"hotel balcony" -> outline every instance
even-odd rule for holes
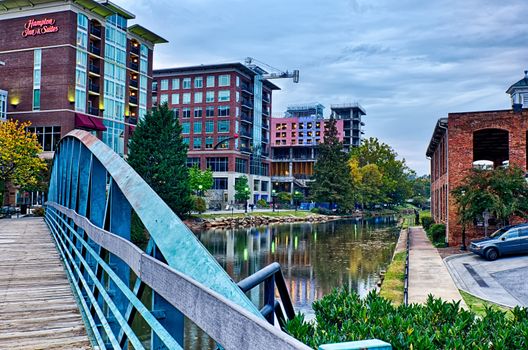
[[[99,116],[99,109],[97,108],[92,107],[88,107],[88,114],[92,115]]]
[[[248,94],[253,95],[253,89],[247,84],[241,84],[241,91],[244,93]]]
[[[90,62],[88,70],[90,74],[91,73],[99,76],[100,74],[100,67]]]
[[[101,49],[98,47],[92,44],[90,44],[89,47],[89,52],[95,55],[100,56],[101,54]]]
[[[250,138],[252,137],[252,133],[248,130],[241,130],[239,134],[243,137]]]
[[[137,96],[129,96],[129,103],[132,104],[136,105],[138,104],[138,100]]]
[[[90,27],[90,35],[91,35],[99,39],[101,38],[101,29],[97,27],[92,24]]]
[[[132,43],[130,50],[130,54],[131,53],[138,56],[140,55],[140,48],[138,44],[138,46],[134,46]]]
[[[100,90],[99,85],[94,83],[91,81],[89,81],[88,87],[89,93],[94,94],[99,94]]]
[[[129,82],[129,85],[132,87],[137,89],[138,87],[138,81],[137,79],[133,79],[131,78]]]
[[[250,147],[244,146],[240,146],[240,151],[243,152],[251,153],[252,151]]]
[[[253,121],[252,117],[246,113],[241,113],[241,120],[245,122],[252,123]]]
[[[139,67],[138,63],[130,62],[129,64],[129,68],[135,71],[139,71]]]
[[[243,108],[252,109],[253,109],[253,102],[245,99],[243,101],[242,99],[241,105]]]

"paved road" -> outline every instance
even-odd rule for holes
[[[512,257],[501,258],[495,261],[490,262],[474,254],[465,254],[446,258],[445,262],[458,288],[462,289],[483,299],[491,301],[500,304],[512,307],[517,305],[528,306],[528,255]]]
[[[429,294],[447,301],[460,301],[461,306],[467,308],[445,265],[436,248],[431,244],[424,231],[421,227],[411,227],[410,232],[409,274],[409,303],[425,303]]]

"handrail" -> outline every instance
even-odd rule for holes
[[[406,257],[404,273],[404,284],[403,301],[405,306],[409,305],[408,304],[408,297],[409,275],[409,264],[410,258],[409,260],[410,248],[410,229],[408,226],[406,229],[407,238],[406,241]]]
[[[48,216],[46,220],[51,220],[58,224],[54,217],[58,218],[64,227],[68,227],[77,239],[82,239],[60,214],[71,220],[77,227],[81,228],[92,241],[124,261],[141,280],[184,314],[226,349],[296,349],[307,350],[311,348],[282,332],[265,321],[219,294],[158,260],[148,255],[128,240],[100,228],[96,226],[85,217],[80,215],[73,210],[53,202],[48,202],[47,205],[53,216]],[[72,258],[69,248],[80,254],[72,239],[65,237],[59,237],[63,250]],[[106,264],[105,270],[113,280],[118,278]],[[148,314],[143,310],[139,310],[143,317]],[[118,311],[114,310],[117,317],[123,317]],[[160,327],[155,329],[163,335],[163,331]],[[150,318],[148,322],[157,323],[155,319]],[[118,286],[123,292],[126,287]],[[81,245],[88,245],[83,240]],[[163,339],[170,340],[166,335]],[[109,296],[104,294],[105,300]]]

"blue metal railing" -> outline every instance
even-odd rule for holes
[[[62,139],[55,154],[45,218],[54,238],[82,310],[89,333],[93,334],[94,344],[103,349],[145,348],[143,341],[131,326],[134,318],[141,317],[150,329],[150,348],[180,349],[183,345],[183,317],[186,316],[226,349],[254,348],[309,349],[305,345],[290,337],[268,323],[256,307],[182,222],[126,162],[94,136],[84,131],[74,130]],[[136,213],[151,238],[144,252],[130,241],[132,211]],[[146,285],[152,289],[152,305],[146,306],[140,301]],[[131,286],[131,280],[135,277],[135,283]]]

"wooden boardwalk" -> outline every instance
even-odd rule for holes
[[[84,325],[63,266],[47,226],[42,218],[25,218],[21,219],[0,219],[0,349],[92,349]]]

